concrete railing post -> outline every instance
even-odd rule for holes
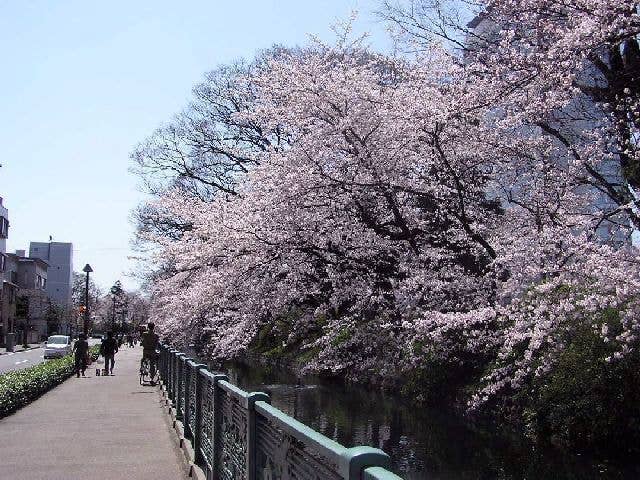
[[[166,368],[167,376],[165,381],[165,385],[167,393],[167,397],[170,402],[171,400],[171,375],[172,371],[171,367],[172,355],[172,350],[167,347],[166,353],[165,358],[166,356]]]
[[[184,380],[184,365],[183,361],[186,357],[186,355],[182,353],[178,353],[176,356],[177,361],[176,376],[177,381],[176,384],[175,402],[176,414],[176,419],[183,421],[184,419],[182,413],[183,404],[184,400],[183,390]]]
[[[261,392],[250,392],[247,397],[247,445],[246,456],[247,480],[256,480],[256,456],[257,452],[256,429],[256,418],[255,403],[259,400],[270,404],[270,398],[268,394]]]
[[[161,373],[162,381],[165,386],[167,385],[168,373],[167,369],[168,363],[168,351],[167,347],[163,345],[161,348]]]
[[[185,435],[186,438],[190,438],[189,425],[190,420],[189,416],[191,399],[189,394],[190,390],[191,374],[189,363],[191,359],[185,355],[181,362],[182,374],[183,388],[181,389],[182,395],[182,406],[183,410],[182,419]]]
[[[169,377],[168,382],[169,398],[173,406],[175,406],[176,397],[175,396],[176,374],[176,356],[178,352],[173,349],[169,351],[168,359],[169,363]]]
[[[158,364],[160,380],[162,381],[162,383],[166,385],[166,378],[164,364],[165,366],[165,349],[164,345],[160,345],[159,349],[160,353],[159,358],[159,366]]]
[[[195,381],[195,389],[196,393],[195,400],[195,431],[192,432],[193,438],[193,446],[195,454],[195,461],[196,465],[203,466],[201,450],[202,428],[202,408],[203,382],[199,371],[207,368],[206,364],[194,364],[192,372],[192,380]]]
[[[213,453],[212,451],[213,459],[212,463],[213,469],[213,478],[216,479],[218,478],[220,455],[222,443],[221,435],[222,419],[220,387],[218,385],[220,381],[228,381],[227,375],[217,374],[213,376],[214,385],[213,390],[213,398],[212,400],[214,412],[213,430]]]
[[[172,357],[172,399],[174,407],[176,406],[177,400],[178,372],[179,359],[178,356],[179,352],[175,351]]]
[[[341,469],[345,478],[352,480],[361,480],[365,469],[369,467],[381,467],[387,469],[390,465],[390,457],[383,451],[376,448],[365,446],[356,446],[345,450],[341,457]]]
[[[190,420],[190,405],[191,399],[189,394],[190,390],[191,376],[191,371],[189,363],[189,358],[185,357],[182,363],[183,372],[184,390],[184,394],[183,403],[184,407],[183,420],[184,436],[188,439],[192,438],[190,434],[189,424]]]
[[[169,364],[170,352],[169,354],[170,349],[169,348],[165,346],[164,354],[165,360],[165,377],[163,380],[163,384],[164,384],[167,395],[168,397],[169,395]]]

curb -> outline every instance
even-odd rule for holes
[[[20,353],[23,352],[40,348],[42,348],[42,345],[37,345],[39,346],[34,346],[23,349],[17,351],[11,352],[0,352],[0,356],[4,355]]]
[[[195,453],[191,443],[184,435],[184,427],[181,421],[176,419],[176,410],[172,405],[167,395],[165,386],[160,381],[160,390],[162,406],[164,411],[169,417],[171,421],[172,427],[177,437],[180,449],[184,457],[184,459],[188,467],[188,476],[197,480],[207,480],[204,472],[200,467],[195,464]]]

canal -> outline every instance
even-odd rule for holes
[[[479,425],[453,412],[435,408],[418,408],[397,395],[312,377],[297,377],[294,373],[259,365],[230,364],[225,366],[224,371],[233,383],[248,391],[263,391],[271,395],[271,403],[289,415],[346,446],[367,445],[379,447],[391,456],[393,471],[407,480],[503,480],[578,480],[628,480],[640,478],[640,465],[625,468],[591,460],[585,455],[564,453],[558,450],[533,444],[521,435],[507,434],[494,425]]]

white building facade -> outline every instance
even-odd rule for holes
[[[34,258],[38,258],[47,262],[48,266],[46,291],[51,301],[68,312],[71,310],[72,300],[73,264],[73,244],[62,242],[30,242],[29,257]]]
[[[7,268],[6,243],[8,236],[9,223],[8,210],[3,204],[3,200],[0,196],[0,345],[4,346],[6,335],[10,327],[11,313],[9,305],[9,301],[13,299],[12,292],[9,285],[5,287],[5,282],[11,282],[11,278],[8,278],[5,274]],[[7,296],[6,303],[4,297]]]

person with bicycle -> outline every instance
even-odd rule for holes
[[[159,336],[153,332],[155,327],[153,322],[148,323],[148,331],[142,334],[141,343],[143,347],[143,352],[142,363],[145,359],[149,361],[150,368],[150,375],[152,379],[155,379],[157,359],[157,355],[156,351],[159,347]],[[156,383],[152,380],[151,384],[153,385]]]

